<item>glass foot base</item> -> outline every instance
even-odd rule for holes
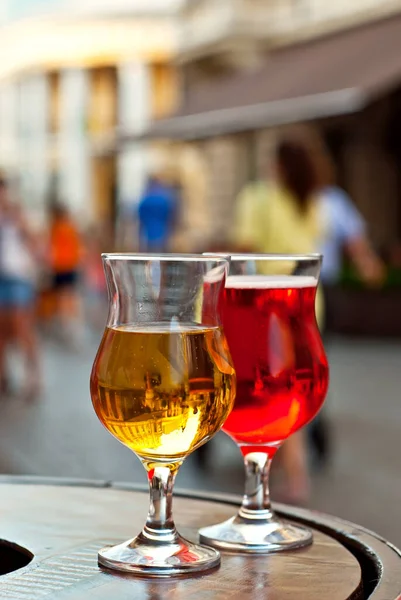
[[[146,577],[177,576],[214,569],[220,565],[220,553],[214,549],[196,545],[179,536],[171,543],[163,543],[159,545],[147,542],[140,534],[137,538],[118,545],[101,549],[98,554],[98,564],[109,569],[127,572]]]
[[[200,542],[227,551],[251,553],[270,553],[301,548],[310,545],[313,540],[312,531],[302,526],[292,524],[281,520],[270,513],[266,519],[245,519],[238,515],[220,524],[203,528],[199,532]]]

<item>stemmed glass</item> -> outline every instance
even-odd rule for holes
[[[237,515],[224,523],[200,529],[200,541],[227,550],[263,553],[302,547],[312,542],[312,532],[308,529],[279,519],[271,508],[269,490],[269,473],[272,459],[283,442],[312,419],[323,405],[328,385],[328,365],[315,317],[315,298],[321,263],[321,256],[234,255],[230,256],[230,267],[222,303],[222,319],[237,375],[237,393],[234,408],[222,429],[239,445],[244,458],[246,475],[245,490],[242,505]]]
[[[99,419],[110,432],[138,456],[147,471],[150,488],[150,508],[145,526],[137,537],[127,542],[100,550],[98,557],[99,564],[109,568],[152,576],[176,575],[208,569],[218,565],[220,558],[218,551],[190,543],[177,534],[172,515],[172,493],[175,476],[186,456],[208,440],[221,428],[233,405],[235,393],[235,374],[218,313],[219,299],[223,290],[228,264],[225,258],[193,255],[145,255],[110,254],[102,256],[110,300],[108,323],[94,363],[91,378],[91,394],[94,408]]]

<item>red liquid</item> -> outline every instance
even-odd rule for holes
[[[237,375],[237,392],[235,405],[223,428],[241,447],[244,454],[254,451],[263,450],[273,454],[281,442],[311,420],[318,412],[324,401],[328,385],[328,364],[316,322],[314,308],[316,288],[313,278],[307,277],[255,278],[228,277],[222,310],[223,323]]]

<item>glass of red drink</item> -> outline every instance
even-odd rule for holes
[[[241,508],[236,516],[223,523],[200,529],[201,542],[227,550],[263,553],[302,547],[312,542],[312,532],[306,528],[279,519],[271,508],[269,492],[269,474],[272,458],[286,439],[313,419],[323,404],[328,386],[328,366],[315,315],[315,299],[321,263],[321,255],[289,256],[267,255],[232,255],[230,262],[230,269],[223,296],[221,310],[224,329],[237,374],[237,394],[233,410],[222,428],[239,446],[244,458],[246,475],[245,492]]]

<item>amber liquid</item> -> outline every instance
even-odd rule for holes
[[[124,326],[113,329],[107,327],[94,364],[91,380],[91,394],[94,407],[99,419],[114,436],[141,457],[149,460],[162,459],[166,461],[182,458],[206,441],[220,429],[232,408],[235,395],[235,373],[222,329],[172,323],[161,323],[139,328],[135,326]]]

